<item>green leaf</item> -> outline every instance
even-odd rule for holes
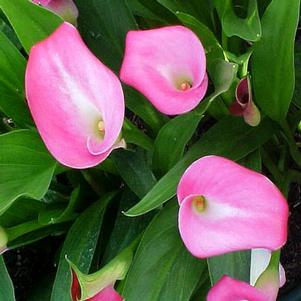
[[[50,301],[71,301],[70,289],[71,285],[71,275],[69,265],[65,258],[67,258],[80,268],[83,273],[88,273],[94,254],[96,248],[105,209],[108,203],[115,195],[115,193],[109,193],[97,202],[93,204],[81,214],[79,218],[75,222],[70,229],[65,240],[61,253],[57,272]]]
[[[190,15],[184,13],[178,12],[177,11],[176,15],[178,18],[184,25],[188,27],[196,33],[201,41],[205,49],[206,55],[207,64],[209,65],[216,59],[223,59],[224,57],[224,53],[222,48],[220,44],[216,38],[214,34],[208,27],[197,20],[197,19]]]
[[[6,16],[14,29],[20,41],[28,54],[31,47],[36,43],[44,39],[52,33],[63,21],[60,17],[45,9],[27,0],[0,0],[0,7],[3,11]]]
[[[128,31],[137,28],[137,25],[133,16],[125,0],[104,0],[100,1],[88,0],[77,0],[76,4],[78,8],[80,17],[78,21],[79,29],[90,49],[107,65],[118,73],[120,68],[122,58],[124,50],[124,46],[125,36]]]
[[[187,144],[191,138],[195,131],[199,123],[203,116],[195,112],[191,112],[187,114],[180,115],[171,120],[162,127],[156,139],[154,144],[153,163],[153,169],[160,174],[164,174],[182,158]]]
[[[67,206],[63,206],[66,205],[61,203],[53,204],[57,206],[48,206],[42,210],[39,214],[38,219],[39,223],[45,225],[63,222],[64,221],[76,216],[75,209],[78,199],[80,190],[78,186],[71,194],[69,202],[68,202]]]
[[[1,282],[0,291],[0,300],[11,301],[15,301],[14,289],[13,284],[11,280],[5,265],[5,263],[2,255],[0,258],[0,284]]]
[[[273,0],[264,13],[262,20],[262,31],[263,29],[262,39],[254,45],[254,50],[252,58],[252,70],[255,98],[257,104],[269,117],[277,121],[283,120],[287,113],[293,95],[295,82],[294,73],[294,45],[296,30],[299,18],[299,14],[300,0],[293,0],[289,1],[283,0]]]
[[[164,124],[168,119],[168,118],[159,113],[144,96],[134,89],[128,86],[124,85],[123,87],[124,89],[126,106],[134,113],[140,117],[151,129],[156,134]]]
[[[0,180],[0,213],[2,213],[19,197],[24,195],[36,199],[41,199],[47,191],[55,169],[56,163],[46,149],[38,135],[34,132],[29,130],[18,130],[0,136]]]
[[[160,179],[157,183],[138,204],[125,213],[129,216],[135,216],[143,214],[161,205],[175,195],[178,182],[186,169],[192,162],[204,156],[213,154],[223,156],[231,159],[235,161],[241,159],[256,149],[270,139],[277,129],[272,122],[267,119],[263,120],[258,127],[253,128],[245,124],[241,119],[229,116],[221,120],[203,135],[198,142],[193,145],[185,155],[183,159],[176,164],[165,176]]]
[[[160,4],[164,6],[176,15],[179,12],[186,13],[193,16],[194,17],[202,22],[208,26],[211,26],[212,22],[211,21],[211,15],[213,11],[213,7],[211,3],[211,0],[201,0],[203,1],[196,0],[192,0],[188,1],[184,0],[157,0]]]
[[[5,211],[1,216],[0,214],[0,225],[3,227],[10,227],[35,219],[38,215],[46,206],[45,204],[39,201],[28,198],[21,197],[16,200],[9,209]]]
[[[250,251],[241,251],[225,254],[220,256],[209,258],[207,259],[208,263],[209,273],[212,285],[216,283],[224,275],[228,275],[236,279],[249,283],[250,277],[250,264],[251,256]]]
[[[223,30],[228,37],[237,36],[245,40],[250,41],[258,41],[261,36],[261,25],[257,5],[257,0],[249,0],[248,3],[247,13],[245,18],[241,18],[240,16],[237,16],[233,8],[233,0],[214,0],[220,18],[222,23]]]
[[[156,183],[156,179],[153,174],[151,170],[147,164],[142,152],[127,151],[127,150],[120,149],[120,150],[114,152],[111,156],[116,165],[119,172],[121,176],[130,189],[140,198],[144,196]]]
[[[173,200],[173,202],[167,206],[155,217],[146,230],[138,248],[124,284],[122,295],[126,300],[136,301],[140,301],[143,295],[143,301],[188,301],[196,288],[200,279],[206,268],[206,262],[195,258],[190,255],[183,245],[178,233],[177,223],[178,207],[176,200]]]
[[[6,36],[5,34],[0,31],[0,110],[8,116],[13,119],[16,124],[25,127],[32,124],[32,120],[25,102],[25,98],[23,89],[26,60],[12,43]]]
[[[141,147],[149,151],[152,151],[153,147],[153,143],[152,139],[147,136],[142,130],[137,128],[131,121],[126,118],[125,117],[122,132],[122,136],[125,140],[126,143],[131,143]]]
[[[133,192],[128,189],[126,189],[121,199],[114,225],[102,259],[102,263],[106,264],[110,260],[125,248],[141,234],[149,223],[153,215],[152,213],[141,216],[134,218],[130,218],[121,213],[127,210],[135,204],[137,200],[137,196]]]

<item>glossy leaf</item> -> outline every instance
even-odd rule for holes
[[[125,140],[126,143],[131,143],[141,147],[142,148],[147,150],[152,151],[153,147],[153,143],[152,139],[147,136],[143,131],[135,126],[131,121],[126,118],[124,120],[124,124],[122,130],[122,136]]]
[[[17,49],[10,41],[5,34],[0,31],[0,110],[5,113],[7,117],[13,118],[13,121],[18,125],[25,127],[32,124],[32,122],[25,100],[23,88],[24,84],[23,81],[25,70],[25,66],[26,62],[24,58]]]
[[[233,8],[233,0],[214,0],[220,18],[222,23],[223,30],[228,37],[237,36],[248,41],[256,41],[260,39],[261,35],[261,27],[259,15],[257,5],[257,0],[249,0],[248,3],[247,13],[245,18],[241,18],[240,16],[237,16]]]
[[[115,151],[112,155],[114,161],[121,176],[130,189],[139,197],[141,198],[156,184],[156,180],[143,155],[141,152],[128,151],[120,149],[122,150]]]
[[[23,46],[28,54],[30,49],[35,43],[44,39],[58,27],[63,21],[60,17],[45,9],[27,0],[0,0],[0,7],[10,22]]]
[[[184,1],[186,0],[176,0],[178,1],[170,0],[157,0],[157,1],[175,14],[179,12],[186,13],[187,13],[193,16],[208,26],[212,25],[211,24],[211,18],[210,18],[213,8],[211,1],[207,0],[200,1],[196,0]]]
[[[175,195],[178,182],[185,169],[194,161],[202,156],[215,154],[229,158],[235,161],[241,159],[256,149],[270,139],[276,129],[273,123],[268,120],[263,120],[259,126],[255,128],[250,128],[241,120],[234,117],[226,117],[205,133],[189,150],[181,161],[180,161],[162,178],[158,182],[147,194],[143,199],[126,213],[129,217],[143,214],[159,206],[171,198]]]
[[[56,163],[47,151],[39,137],[35,132],[28,130],[20,130],[1,135],[0,138],[0,180],[0,212],[3,213],[19,196],[28,196],[35,199],[41,199],[47,191],[55,169]]]
[[[189,301],[203,273],[206,269],[206,262],[197,259],[193,257],[187,252],[180,239],[177,227],[177,221],[178,207],[174,199],[174,202],[165,207],[153,220],[145,232],[135,255],[134,260],[126,278],[122,294],[126,300],[136,301],[140,301],[142,295],[144,301],[151,301],[155,300],[160,301]]]
[[[0,300],[11,301],[15,301],[15,297],[13,284],[11,280],[7,270],[5,264],[3,257],[1,255],[0,260],[0,284],[1,282],[0,291]]]
[[[76,4],[78,8],[80,17],[78,21],[79,29],[84,39],[91,50],[107,65],[117,73],[119,70],[124,49],[124,42],[126,33],[130,30],[138,28],[137,27],[135,20],[125,0],[105,0],[101,1],[87,0],[77,0]]]
[[[69,231],[66,238],[61,252],[60,259],[56,276],[51,297],[51,301],[70,301],[71,299],[70,293],[71,281],[71,275],[69,265],[65,257],[67,256],[70,261],[80,268],[83,273],[88,273],[89,271],[96,247],[102,223],[103,216],[108,202],[114,197],[115,193],[110,193],[92,205],[82,213],[72,226]]]
[[[261,40],[254,45],[254,50],[252,58],[252,71],[255,96],[256,102],[266,115],[275,120],[279,121],[285,118],[293,95],[295,82],[294,73],[294,47],[295,35],[299,17],[300,0],[293,0],[289,2],[285,0],[273,0],[266,10],[262,18],[262,28],[263,32]]]
[[[153,169],[160,174],[164,174],[182,158],[187,144],[191,138],[195,131],[199,123],[203,116],[194,112],[193,112],[182,115],[180,115],[171,120],[162,127],[156,139],[154,144],[153,163]]]

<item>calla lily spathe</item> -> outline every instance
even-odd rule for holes
[[[196,35],[189,29],[182,26],[169,26],[157,29],[135,31],[131,31],[127,34],[126,41],[126,49],[120,75],[121,80],[133,87],[145,95],[156,108],[161,112],[170,115],[182,114],[191,110],[196,107],[203,98],[206,93],[208,82],[206,71],[206,60],[204,48]]]
[[[33,0],[33,2],[42,6],[52,11],[60,16],[66,21],[76,25],[78,16],[78,10],[76,6],[72,0]]]
[[[202,258],[218,255],[239,250],[258,248],[273,250],[278,249],[285,244],[287,237],[288,206],[285,199],[277,188],[269,179],[230,160],[217,156],[206,156],[193,163],[185,172],[178,185],[177,194],[180,207],[179,214],[179,228],[182,239],[187,248],[194,256]]]
[[[237,116],[243,116],[245,122],[251,126],[256,126],[260,123],[261,117],[260,112],[257,107],[253,101],[252,94],[251,83],[248,76],[242,79],[241,79],[236,88],[235,101],[231,104],[230,109],[231,114]]]
[[[39,132],[50,153],[61,163],[67,166],[75,168],[86,168],[94,166],[106,159],[113,149],[119,146],[120,134],[124,117],[124,98],[121,83],[114,73],[99,61],[89,50],[84,43],[75,27],[68,23],[64,23],[46,39],[32,47],[27,65],[25,82],[28,105]]]

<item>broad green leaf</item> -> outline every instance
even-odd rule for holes
[[[56,166],[56,162],[47,151],[39,136],[35,132],[28,130],[18,130],[0,136],[0,201],[0,213],[3,213],[19,196],[27,196],[36,199],[41,199],[47,191]]]
[[[228,37],[237,36],[245,40],[254,42],[259,40],[261,36],[261,25],[257,5],[257,0],[249,0],[248,3],[247,13],[245,18],[241,18],[240,16],[237,16],[233,8],[233,0],[214,0],[221,21],[223,30]]]
[[[11,301],[15,301],[15,297],[13,284],[11,280],[7,270],[5,264],[3,257],[4,256],[0,256],[0,300]]]
[[[31,47],[36,43],[44,39],[52,33],[63,21],[60,17],[45,9],[27,0],[0,0],[0,7],[3,11],[6,16],[14,29],[20,41],[28,54]]]
[[[160,4],[164,6],[176,15],[178,12],[185,13],[191,15],[202,22],[208,26],[211,26],[212,23],[211,18],[213,11],[213,6],[211,2],[211,0],[201,0],[203,1],[196,0],[192,0],[188,1],[184,0],[157,0]]]
[[[153,169],[160,174],[164,174],[182,158],[187,144],[191,138],[195,131],[199,123],[203,116],[194,112],[190,112],[190,113],[178,116],[171,120],[162,127],[156,139],[154,144],[153,163]]]
[[[125,0],[104,0],[100,1],[88,0],[77,0],[75,1],[79,11],[79,19],[78,21],[79,29],[89,47],[100,59],[117,73],[118,73],[121,65],[121,62],[124,51],[125,38],[126,34],[129,30],[136,29],[137,25],[133,16]]]
[[[224,53],[222,48],[220,44],[212,31],[205,25],[200,22],[195,18],[191,15],[179,12],[177,12],[176,15],[181,22],[186,26],[188,27],[196,33],[200,39],[205,49],[206,55],[207,64],[209,65],[216,59],[223,59],[224,57]]]
[[[175,199],[172,203],[165,207],[153,220],[146,230],[138,248],[124,284],[122,295],[127,300],[136,301],[140,301],[143,295],[143,301],[189,301],[202,276],[206,271],[206,262],[192,257],[185,248],[179,236],[177,224],[178,205]]]
[[[295,82],[294,73],[294,46],[296,30],[299,18],[299,14],[300,0],[273,0],[264,13],[262,20],[262,28],[263,32],[261,40],[255,44],[252,59],[252,71],[255,96],[256,103],[269,117],[277,121],[283,120],[287,113],[293,95]]]
[[[35,219],[38,215],[46,206],[47,205],[39,201],[33,199],[21,197],[16,200],[9,209],[4,212],[0,217],[0,226],[5,227],[10,227]]]
[[[131,110],[135,114],[137,115],[151,128],[152,132],[157,133],[164,124],[168,119],[168,118],[159,113],[142,94],[128,86],[124,85],[125,99],[126,104],[127,108]]]
[[[18,38],[13,30],[8,24],[8,22],[5,17],[1,15],[1,9],[0,11],[0,31],[2,31],[9,39],[15,46],[18,50],[22,49],[22,46],[18,39]]]
[[[52,204],[57,206],[48,206],[39,212],[39,216],[38,217],[39,223],[44,225],[53,224],[57,223],[62,222],[71,218],[76,217],[77,213],[75,213],[75,210],[76,204],[78,200],[80,190],[78,186],[71,194],[70,197],[68,204],[60,203]]]
[[[249,276],[250,268],[250,264],[251,256],[250,251],[240,251],[238,252],[234,252],[215,257],[207,258],[208,263],[209,273],[212,285],[216,283],[223,275],[228,275],[236,279],[249,283],[250,275]]]
[[[61,223],[48,226],[41,225],[36,222],[38,221],[33,221],[32,224],[33,224],[33,228],[35,227],[38,229],[21,229],[26,226],[30,228],[30,222],[23,224],[14,227],[10,229],[9,236],[12,235],[19,235],[18,231],[29,231],[29,232],[12,239],[13,240],[9,241],[7,245],[9,249],[13,249],[25,246],[48,236],[53,235],[61,235],[66,232],[69,228],[70,226],[70,222]]]
[[[120,149],[120,150],[114,152],[111,157],[115,163],[118,170],[121,176],[130,189],[139,197],[141,198],[156,184],[156,180],[144,157],[142,152],[135,151],[129,151]]]
[[[156,20],[162,22],[166,23],[165,22],[160,16],[161,15],[156,14],[156,10],[153,11],[146,6],[142,2],[144,1],[134,0],[127,0],[127,2],[131,10],[134,15],[149,19],[154,20]]]
[[[277,129],[273,123],[267,119],[263,120],[258,127],[253,128],[245,124],[241,119],[229,116],[223,119],[211,128],[188,150],[183,159],[176,164],[165,176],[160,179],[157,183],[138,204],[125,213],[129,216],[134,216],[143,214],[151,210],[156,208],[174,196],[176,192],[176,188],[179,181],[186,168],[194,161],[206,155],[216,154],[226,157],[236,161],[241,159],[253,151],[270,139]]]
[[[25,100],[23,88],[24,84],[24,79],[26,60],[12,43],[6,36],[5,34],[0,31],[0,110],[8,117],[13,118],[14,122],[18,125],[25,127],[32,124],[32,122]]]
[[[127,210],[135,204],[137,200],[137,196],[132,192],[128,189],[126,189],[121,199],[114,225],[114,226],[112,231],[103,256],[102,263],[105,264],[125,248],[140,235],[149,223],[153,215],[152,213],[141,216],[135,218],[131,218],[124,215],[123,212]]]
[[[122,136],[125,140],[126,143],[131,143],[141,147],[149,151],[152,151],[153,147],[153,143],[152,139],[147,136],[143,131],[135,126],[131,121],[126,118],[125,117],[122,132]]]
[[[82,270],[83,273],[88,273],[93,258],[102,224],[103,216],[108,202],[114,197],[115,193],[110,193],[102,198],[97,202],[93,204],[81,214],[79,218],[75,222],[70,229],[65,240],[61,253],[57,272],[51,296],[51,301],[71,301],[70,289],[71,285],[71,277],[69,265],[66,259],[66,257]]]

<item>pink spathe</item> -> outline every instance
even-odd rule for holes
[[[121,84],[115,74],[99,61],[89,50],[84,43],[75,27],[68,23],[63,23],[58,29],[45,40],[37,44],[31,49],[28,62],[25,81],[26,85],[26,94],[30,110],[39,132],[49,151],[61,163],[72,168],[86,168],[94,166],[103,161],[117,145],[123,123],[124,115],[124,98]]]
[[[88,300],[89,301],[122,301],[124,300],[115,290],[113,286],[110,286],[104,289],[96,295]]]
[[[209,292],[207,297],[207,301],[242,301],[246,300],[251,301],[268,301],[269,299],[260,291],[257,288],[253,287],[246,283],[238,280],[233,279],[228,276],[223,276],[213,287]]]
[[[127,34],[126,41],[126,48],[123,62],[120,74],[122,81],[136,89],[146,96],[155,107],[161,112],[170,115],[175,115],[184,113],[189,111],[196,107],[206,94],[208,84],[208,80],[206,72],[206,60],[204,48],[196,35],[189,29],[182,26],[169,26],[163,28],[147,30],[131,31]]]
[[[182,239],[187,248],[194,256],[202,258],[219,255],[225,253],[246,249],[261,248],[272,250],[278,249],[285,244],[287,237],[288,206],[285,199],[277,188],[269,179],[230,160],[217,156],[206,156],[193,163],[186,171],[179,182],[177,193],[180,206],[179,215],[179,228]]]

